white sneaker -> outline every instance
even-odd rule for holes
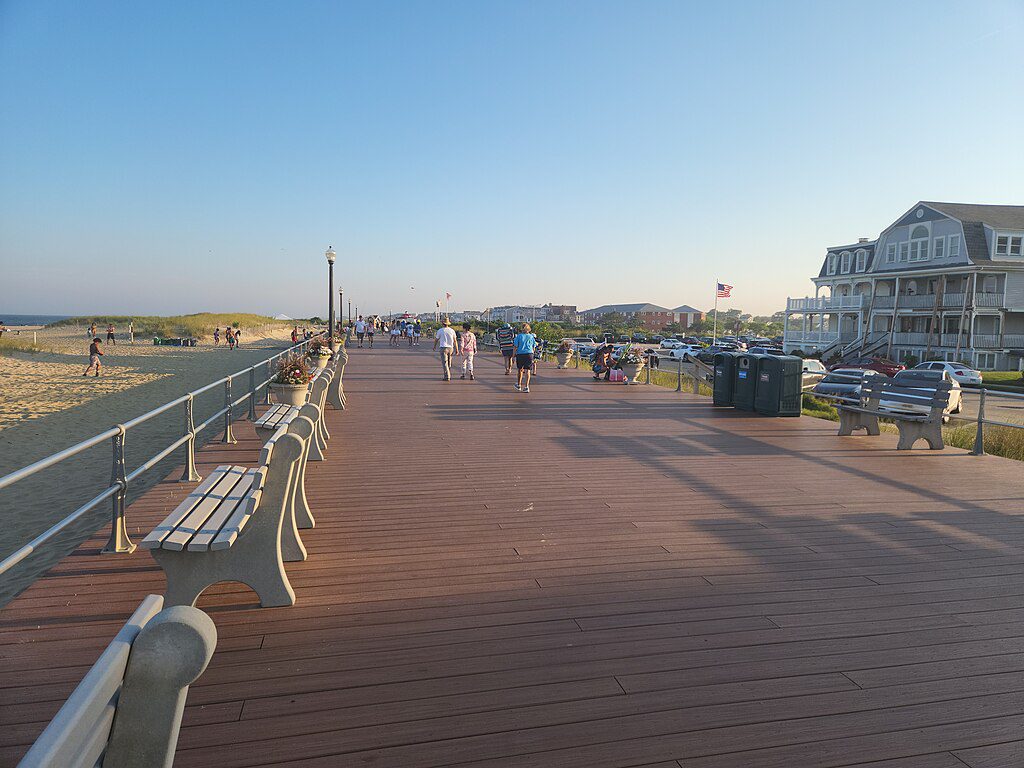
[[[513,388],[517,391],[521,391],[521,388],[519,384],[515,384]]]
[[[525,387],[522,391],[525,393],[529,393],[530,391],[528,387]]]

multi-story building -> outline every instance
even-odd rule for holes
[[[636,319],[645,329],[658,330],[676,321],[672,310],[649,303],[630,303],[605,305],[585,311],[583,315],[590,322],[599,323],[605,315],[614,313],[619,314],[628,319]]]
[[[674,322],[679,323],[683,328],[688,328],[697,322],[705,319],[705,313],[689,305],[682,305],[671,310],[675,316]]]
[[[821,354],[824,360],[837,355],[876,354],[900,360],[917,359],[960,360],[984,370],[1021,368],[1024,358],[1024,206],[919,202],[874,239],[828,248],[819,273],[813,279],[815,296],[787,299],[784,344],[785,350]]]

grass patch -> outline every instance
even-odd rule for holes
[[[839,413],[830,400],[813,397],[805,395],[803,398],[802,415],[838,422],[839,418]]]
[[[16,352],[20,352],[37,353],[42,351],[40,347],[32,342],[30,337],[26,334],[21,336],[6,334],[0,338],[0,355],[9,355]]]
[[[661,370],[653,368],[650,371],[650,380],[652,384],[663,387],[675,389],[678,383],[678,371],[673,371]],[[682,392],[693,393],[693,378],[684,374],[682,385]],[[699,382],[697,394],[709,397],[713,394],[711,387],[704,382]],[[639,377],[641,381],[646,381],[646,373],[641,371]]]
[[[993,388],[1004,388],[1018,390],[1024,390],[1024,373],[1017,371],[986,371],[982,373],[983,379],[983,386],[993,386]]]
[[[136,337],[156,336],[165,337],[193,337],[201,339],[211,336],[215,328],[237,327],[250,328],[264,326],[291,327],[297,323],[303,325],[302,321],[287,321],[275,320],[271,317],[248,313],[196,313],[198,314],[175,316],[116,316],[102,315],[70,318],[50,324],[46,328],[71,327],[87,327],[91,323],[96,323],[98,335],[103,335],[107,324],[113,324],[118,333],[125,334],[129,322],[134,322],[134,332]]]

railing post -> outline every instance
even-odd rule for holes
[[[125,513],[125,502],[127,486],[124,445],[125,441],[125,428],[121,425],[115,425],[118,431],[112,438],[112,465],[111,484],[120,486],[118,490],[112,498],[112,521],[110,537],[102,552],[107,553],[131,553],[136,549],[136,545],[131,541],[126,528]]]
[[[650,358],[648,358],[647,363],[645,367],[646,372],[645,379],[645,383],[649,385],[651,382],[651,369]]]
[[[682,360],[680,357],[677,361],[677,383],[676,392],[682,392]]]
[[[229,375],[225,381],[225,406],[223,443],[237,443],[231,432],[232,416],[232,379]]]
[[[974,448],[971,454],[979,456],[985,455],[984,444],[984,421],[985,399],[985,390],[982,386],[980,390],[979,408],[978,411],[976,436]]]
[[[249,408],[248,418],[253,423],[256,419],[256,397],[257,393],[256,382],[256,373],[255,366],[249,369],[250,385]]]
[[[270,405],[270,389],[269,384],[265,386],[263,398],[263,405]],[[269,380],[272,375],[272,368],[274,357],[266,361],[266,379]]]
[[[698,395],[700,394],[700,381],[696,374],[693,378],[693,394]]]
[[[202,479],[196,471],[195,464],[195,435],[193,405],[193,395],[189,393],[185,402],[185,429],[189,439],[186,444],[186,450],[185,465],[180,482],[197,482]]]

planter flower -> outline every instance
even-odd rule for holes
[[[631,345],[627,345],[622,351],[615,367],[622,368],[626,384],[636,383],[636,379],[643,368],[645,364],[645,356],[639,351],[632,349]]]
[[[558,369],[565,369],[573,357],[573,348],[571,343],[567,341],[563,341],[555,352],[556,360]]]
[[[278,370],[269,386],[276,402],[302,407],[304,405],[309,382],[313,376],[307,361],[302,356],[296,355],[281,360],[278,365]]]
[[[323,369],[331,359],[332,353],[331,349],[326,345],[318,341],[311,342],[307,356],[311,364],[318,370]]]

